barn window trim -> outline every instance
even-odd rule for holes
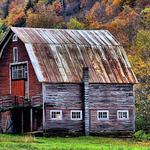
[[[117,110],[117,119],[120,120],[129,120],[129,111],[127,110]]]
[[[11,68],[11,79],[14,80],[23,79],[27,79],[28,77],[28,71],[27,64],[23,64],[19,65],[12,65]]]
[[[18,38],[16,34],[14,34],[12,38],[13,43],[14,42],[18,41]]]
[[[70,114],[71,118],[71,120],[82,120],[82,110],[71,110]]]
[[[98,110],[97,113],[97,120],[109,120],[109,111],[107,110]],[[105,116],[104,113],[108,114]]]
[[[62,120],[62,110],[50,110],[50,120]],[[60,116],[58,117],[54,114],[58,113],[57,114],[59,113]]]
[[[18,62],[18,47],[13,47],[13,62]]]

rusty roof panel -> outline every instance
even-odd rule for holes
[[[80,83],[82,80],[82,71],[83,67],[89,67],[89,81],[92,83],[136,83],[138,82],[132,70],[125,52],[123,48],[120,44],[111,34],[111,33],[105,30],[76,30],[54,29],[28,28],[18,28],[12,27],[11,30],[24,42],[38,79],[41,82],[49,82],[54,83],[63,82]]]

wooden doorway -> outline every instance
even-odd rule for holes
[[[24,96],[25,94],[25,89],[24,82],[26,81],[22,80],[16,80],[12,81],[12,95],[15,96]]]
[[[18,97],[22,97],[26,99],[28,99],[28,93],[29,95],[28,86],[28,80],[27,73],[28,75],[27,67],[27,63],[23,63],[25,64],[19,64],[11,65],[11,94],[14,96]]]
[[[26,109],[14,109],[12,112],[13,129],[14,134],[15,133],[19,133],[30,132],[30,109],[28,108],[24,108]]]

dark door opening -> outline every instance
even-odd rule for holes
[[[42,119],[42,109],[35,108],[34,110],[33,108],[33,131],[38,131],[42,129],[42,122],[43,124]]]
[[[13,132],[16,133],[30,132],[30,109],[15,109],[17,110],[13,110],[12,113],[13,128]]]

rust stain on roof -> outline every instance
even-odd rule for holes
[[[25,44],[28,53],[39,81],[42,82],[50,82],[52,83],[63,82],[80,83],[82,80],[82,71],[83,67],[89,67],[89,81],[92,83],[136,83],[138,82],[134,74],[128,61],[127,57],[123,48],[120,44],[114,37],[111,33],[105,30],[76,30],[54,29],[28,28],[18,28],[12,27],[11,29]]]

